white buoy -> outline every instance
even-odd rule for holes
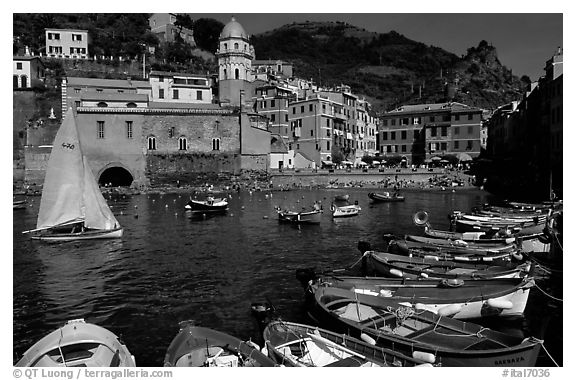
[[[427,363],[431,364],[435,363],[436,359],[434,354],[425,352],[417,351],[413,351],[412,356],[415,359],[421,360]]]
[[[364,333],[361,333],[360,338],[367,343],[371,344],[372,345],[376,345],[376,341],[371,337],[368,335]]]
[[[425,278],[429,278],[428,274],[422,272],[421,274],[420,272],[420,277]]]
[[[438,315],[443,316],[451,316],[456,314],[461,311],[462,307],[462,305],[458,304],[451,304],[438,309]]]
[[[391,275],[402,278],[403,276],[403,272],[399,270],[394,268],[395,269],[391,269],[390,272]]]
[[[514,305],[511,301],[503,299],[489,299],[488,298],[487,303],[490,307],[502,309],[512,309]]]

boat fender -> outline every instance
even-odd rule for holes
[[[422,303],[417,303],[413,305],[416,310],[427,310],[426,307],[426,305]]]
[[[512,301],[501,299],[493,299],[493,298],[487,300],[487,305],[494,308],[502,309],[509,310],[507,309],[512,309],[514,305]]]
[[[434,367],[433,364],[429,363],[425,363],[421,364],[415,365],[415,367]]]
[[[421,272],[423,273],[418,274],[421,276],[419,277],[425,278],[429,278],[428,274]]]
[[[391,269],[390,272],[391,275],[402,278],[403,276],[403,272],[397,269]]]
[[[420,351],[413,351],[411,356],[415,359],[424,361],[424,362],[432,364],[435,363],[436,359],[434,354]]]
[[[465,241],[460,239],[456,239],[455,241],[454,239],[454,245],[461,247],[467,247],[468,245],[469,244]]]
[[[492,262],[493,260],[493,258],[491,257],[484,257],[481,259],[485,262]]]
[[[385,289],[381,289],[379,293],[379,296],[384,297],[392,297],[393,294],[392,291]]]
[[[462,305],[458,304],[451,304],[438,309],[438,315],[443,316],[452,316],[460,312],[462,308]]]
[[[516,253],[512,253],[512,257],[517,260],[520,261],[523,259],[523,255],[519,252],[514,252]]]
[[[466,257],[455,256],[454,259],[456,261],[470,261],[470,258]]]
[[[457,278],[453,278],[449,279],[443,279],[441,280],[439,285],[442,287],[459,287],[463,285],[464,284],[464,280]]]
[[[430,255],[426,255],[425,254],[424,259],[431,259],[429,260],[439,261],[439,260],[438,256]]]
[[[268,350],[267,346],[265,346],[260,350],[263,355],[268,356]]]
[[[365,342],[372,345],[376,345],[376,341],[373,338],[368,335],[364,333],[361,333],[360,338]]]

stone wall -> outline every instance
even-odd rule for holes
[[[150,181],[151,187],[166,185],[174,185],[178,181],[183,186],[189,185],[194,186],[202,184],[206,182],[215,182],[220,177],[228,177],[238,174],[240,170],[240,162],[239,155],[231,153],[213,154],[209,153],[163,154],[149,154],[146,159],[146,176]]]

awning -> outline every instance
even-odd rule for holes
[[[342,161],[341,164],[346,165],[353,165],[353,163],[349,161]]]
[[[436,156],[435,156],[430,159],[433,161],[440,161],[441,159],[440,157]]]
[[[356,164],[362,166],[366,166],[369,165],[365,162],[361,161]]]
[[[449,163],[449,161],[444,159],[443,159],[438,162],[442,163]]]
[[[377,165],[381,164],[379,163],[381,162],[377,160],[373,160],[372,163],[372,164]]]
[[[326,166],[331,166],[335,164],[331,161],[324,160],[323,159],[322,164]]]
[[[424,163],[430,163],[433,161],[430,159],[426,159],[425,158]]]
[[[459,153],[457,156],[458,160],[462,162],[471,161],[472,161],[472,157],[469,154],[465,153]]]

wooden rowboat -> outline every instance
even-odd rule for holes
[[[523,316],[530,290],[535,281],[530,277],[481,280],[441,279],[419,279],[415,280],[378,277],[361,277],[326,275],[321,275],[307,287],[307,295],[312,294],[319,287],[333,287],[345,289],[361,294],[387,298],[399,302],[403,305],[428,310],[440,315],[460,319],[473,319],[491,316],[511,318]]]
[[[261,353],[259,348],[255,343],[243,341],[237,338],[221,332],[207,328],[184,324],[168,348],[164,361],[164,367],[272,367],[276,364],[265,355]]]
[[[405,201],[405,197],[397,194],[390,195],[388,192],[384,193],[376,193],[370,192],[369,194],[368,192],[368,197],[374,202],[401,202]]]
[[[218,198],[208,197],[205,201],[197,200],[190,198],[189,202],[186,204],[185,208],[193,213],[224,213],[228,211],[228,200],[225,198]]]
[[[357,216],[362,207],[355,205],[341,206],[337,206],[333,205],[331,206],[332,216],[335,218],[348,217]]]
[[[422,360],[415,359],[389,349],[378,347],[348,335],[335,333],[326,329],[285,321],[273,321],[266,326],[263,333],[265,344],[264,351],[279,365],[294,367],[398,367],[426,365]]]
[[[62,327],[47,335],[27,350],[15,366],[22,367],[136,367],[134,358],[125,345],[121,343],[116,335],[104,328],[93,324],[87,323],[82,319],[69,321]]]
[[[320,224],[322,214],[322,210],[316,209],[309,211],[295,212],[297,211],[282,210],[277,207],[278,218],[279,222],[283,223],[300,224]]]
[[[365,274],[375,274],[381,276],[412,279],[423,278],[450,279],[460,278],[461,279],[481,279],[522,277],[529,272],[531,265],[529,262],[518,265],[508,262],[502,263],[498,265],[491,263],[458,262],[453,260],[442,260],[437,257],[412,257],[392,254],[386,252],[366,251],[363,258],[365,265]]]
[[[330,287],[319,287],[314,294],[314,301],[310,308],[311,316],[324,326],[338,332],[346,332],[355,337],[366,336],[377,346],[392,348],[410,357],[417,351],[420,355],[427,354],[433,361],[443,366],[492,367],[534,366],[536,362],[542,342],[532,337],[524,338],[501,333],[467,321],[461,321],[453,318],[437,315],[429,311],[401,305],[394,301],[385,298],[355,293],[349,290]]]

